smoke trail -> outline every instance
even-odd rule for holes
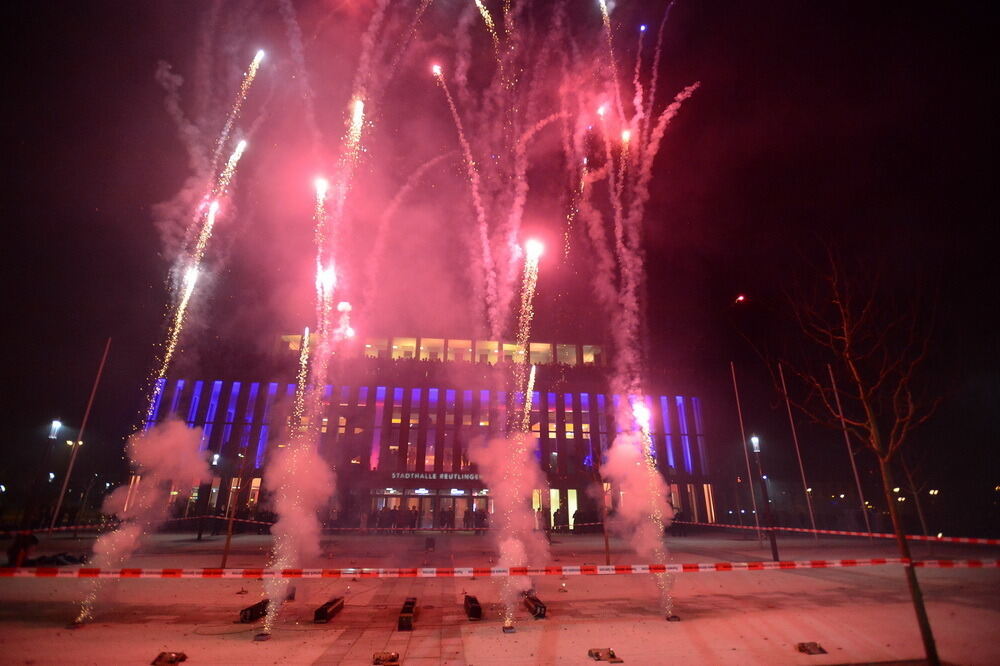
[[[152,532],[167,519],[172,500],[185,502],[188,491],[211,478],[211,473],[200,450],[201,430],[189,428],[181,421],[171,418],[151,429],[131,436],[127,444],[127,452],[136,476],[134,483],[117,488],[105,501],[101,513],[118,515],[124,522],[112,532],[101,535],[94,543],[90,566],[101,568],[121,568],[138,547],[143,536]],[[75,620],[79,624],[91,618],[102,580],[94,579]],[[170,495],[173,488],[181,492],[175,496]]]
[[[361,53],[352,89],[356,97],[364,98],[368,96],[373,58],[373,52],[379,43],[377,37],[385,18],[386,10],[389,4],[389,0],[377,0],[373,14],[366,31],[361,40]]]
[[[474,207],[476,213],[478,237],[481,255],[479,258],[486,282],[484,298],[487,320],[492,338],[500,339],[502,323],[499,319],[497,309],[497,278],[489,238],[487,215],[482,198],[482,186],[479,172],[472,154],[471,148],[466,138],[461,119],[456,106],[445,81],[440,66],[436,64],[433,68],[433,74],[444,93],[455,125],[459,141],[462,149]],[[482,290],[483,286],[476,289]]]
[[[316,119],[315,106],[315,93],[310,81],[305,62],[305,53],[301,28],[297,20],[294,6],[290,0],[279,0],[279,11],[285,24],[286,32],[296,72],[296,76],[304,106],[306,125],[312,137],[314,155],[314,159],[318,161],[320,148],[323,144],[323,136]]]
[[[377,277],[380,271],[386,243],[388,236],[389,223],[405,200],[427,172],[439,163],[455,155],[455,150],[430,159],[410,174],[405,183],[397,192],[384,209],[376,225],[375,239],[369,257],[365,280],[366,285],[363,300],[362,320],[367,320],[374,302]]]
[[[556,112],[539,121],[521,135],[515,146],[514,157],[513,192],[505,227],[500,229],[500,233],[503,238],[507,269],[499,286],[498,302],[500,309],[498,320],[506,321],[507,308],[513,294],[512,291],[517,272],[517,260],[521,257],[518,242],[523,214],[529,191],[529,185],[526,176],[529,163],[528,156],[528,145],[532,138],[549,125],[567,115],[563,112]]]
[[[183,77],[172,72],[171,66],[167,61],[159,60],[155,74],[156,80],[166,92],[164,103],[166,109],[177,129],[178,135],[188,154],[188,162],[191,169],[198,174],[204,174],[208,171],[207,158],[202,143],[203,139],[200,128],[186,117],[180,103],[180,89],[184,82]]]
[[[647,111],[644,114],[647,120],[651,119],[655,102],[657,88],[659,69],[659,65],[662,55],[663,34],[671,12],[676,0],[671,0],[667,6],[658,28],[657,37],[651,69],[651,80]],[[650,126],[647,121],[646,134],[643,139],[648,143]]]
[[[643,99],[643,88],[641,80],[641,72],[643,40],[646,30],[646,26],[642,24],[638,39],[634,69],[633,74],[633,106],[635,114],[631,121],[631,125],[639,129],[640,139],[642,135],[641,129],[643,125],[645,111]]]
[[[625,116],[622,102],[617,70],[617,66],[614,54],[612,29],[610,21],[609,10],[606,0],[599,0],[606,40],[607,52],[608,59],[607,66],[613,87],[614,93],[615,110],[617,111],[617,116],[620,120],[624,120]]]

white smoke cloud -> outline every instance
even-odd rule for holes
[[[543,566],[548,561],[549,551],[548,544],[542,533],[535,530],[535,518],[531,503],[532,490],[547,488],[547,484],[535,459],[536,440],[528,434],[521,437],[514,436],[508,439],[474,440],[470,448],[470,458],[477,466],[482,479],[489,488],[494,504],[494,513],[490,520],[499,554],[498,567]],[[509,619],[518,601],[519,593],[532,587],[528,577],[505,577],[503,581],[502,599]]]
[[[112,532],[99,536],[94,545],[90,565],[102,568],[120,568],[139,546],[143,535],[152,532],[168,518],[170,493],[172,488],[188,490],[210,479],[211,475],[204,453],[200,451],[201,429],[188,427],[180,420],[168,419],[148,431],[134,434],[129,438],[126,449],[135,472],[140,478],[139,483],[118,487],[103,503],[102,512],[116,515],[125,522]],[[81,622],[89,618],[95,601],[100,581],[95,579],[94,584],[84,601],[77,621]],[[187,498],[186,493],[181,493],[178,498]]]

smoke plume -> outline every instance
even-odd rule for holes
[[[94,545],[90,566],[102,568],[120,568],[137,549],[143,536],[152,532],[168,518],[171,488],[180,489],[179,500],[188,498],[186,492],[212,477],[203,453],[200,449],[201,429],[188,427],[182,421],[171,418],[146,431],[132,435],[127,442],[127,452],[135,473],[140,481],[116,489],[103,503],[102,513],[117,515],[123,522],[117,529],[98,538]],[[83,602],[77,623],[89,619],[99,588],[99,580],[95,578],[93,587]]]

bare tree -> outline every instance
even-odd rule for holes
[[[876,276],[863,265],[849,269],[828,250],[828,267],[824,272],[822,287],[810,298],[792,298],[792,308],[800,328],[812,345],[808,360],[796,365],[793,370],[809,390],[805,398],[793,401],[813,419],[840,428],[841,419],[854,439],[863,443],[877,458],[884,496],[901,557],[912,560],[892,488],[896,487],[892,463],[915,429],[929,418],[937,406],[937,401],[924,396],[920,389],[921,369],[928,355],[930,334],[919,311],[921,294],[910,291],[902,295],[882,286]],[[904,567],[928,662],[939,665],[935,643],[914,566]],[[828,385],[827,362],[836,377],[836,389]]]

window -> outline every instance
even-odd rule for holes
[[[432,338],[422,338],[419,351],[419,359],[424,360],[440,361],[444,359],[444,339]]]
[[[502,344],[503,356],[503,362],[512,362],[519,359],[518,348],[516,344],[506,342]]]
[[[475,357],[477,362],[495,364],[498,362],[499,348],[498,342],[494,341],[477,341],[475,348]]]
[[[448,340],[447,349],[447,357],[449,361],[472,361],[472,340]]]
[[[535,364],[549,364],[553,362],[553,354],[552,349],[553,345],[549,343],[534,343],[529,343],[529,355],[530,363]]]
[[[371,358],[387,358],[389,351],[389,342],[387,338],[374,338],[366,340],[364,347],[364,355]]]
[[[558,344],[556,347],[556,352],[557,362],[561,364],[572,365],[577,365],[577,345],[568,345]]]
[[[595,345],[583,345],[583,363],[586,364],[603,365],[602,347]]]
[[[396,359],[402,359],[404,358],[411,359],[416,357],[416,339],[411,337],[409,338],[392,338],[391,351],[391,358]]]
[[[284,335],[280,336],[280,345],[290,351],[298,353],[301,349],[302,335]]]

